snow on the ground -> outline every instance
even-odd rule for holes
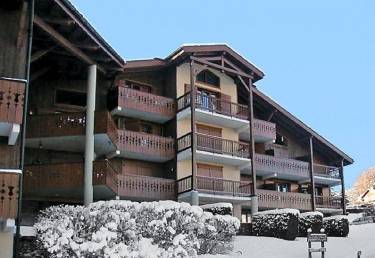
[[[274,238],[246,236],[236,236],[234,244],[234,249],[231,255],[213,256],[215,255],[204,255],[200,257],[211,258],[215,257],[226,258],[244,257],[249,258],[272,258],[276,257],[281,258],[307,257],[307,243],[306,238],[298,238],[294,241],[288,241]],[[363,225],[351,225],[349,236],[345,238],[332,237],[328,237],[328,242],[326,242],[326,246],[327,250],[326,257],[335,258],[352,258],[357,257],[357,251],[362,251],[362,255],[361,258],[375,258],[375,224],[365,224]],[[315,248],[320,247],[320,243],[312,243]],[[320,257],[317,252],[313,257]]]

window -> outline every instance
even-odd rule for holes
[[[220,87],[220,78],[210,71],[208,70],[204,70],[197,74],[196,79],[199,82],[211,85],[216,87]]]
[[[73,91],[63,90],[57,89],[55,93],[55,104],[59,104],[66,105],[74,106],[85,107],[86,105],[86,93],[82,92]]]
[[[276,140],[275,138],[274,143],[279,145],[286,146],[288,145],[288,141],[286,137],[278,133],[276,133]]]
[[[287,183],[280,183],[276,185],[276,190],[279,192],[290,192],[290,185]]]
[[[152,134],[152,125],[146,123],[142,123],[141,126],[141,132],[149,134]]]

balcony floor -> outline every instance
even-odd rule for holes
[[[134,152],[126,150],[117,150],[116,152],[116,156],[119,157],[125,158],[132,159],[147,161],[152,162],[163,163],[172,159],[173,159],[173,156],[169,157],[155,155],[151,155],[146,153],[138,152]]]
[[[173,117],[163,115],[159,113],[155,112],[148,112],[122,107],[118,107],[114,109],[111,112],[112,115],[124,116],[128,117],[135,118],[147,121],[149,121],[157,123],[161,123],[161,124],[166,122],[173,118]]]
[[[200,205],[213,203],[218,202],[229,202],[235,204],[243,204],[251,202],[251,197],[249,196],[236,196],[229,194],[224,194],[226,193],[220,194],[216,194],[208,193],[203,190],[198,190],[199,203]],[[178,195],[178,201],[183,202],[190,202],[191,198],[191,192],[186,192]]]
[[[224,154],[213,153],[205,151],[197,150],[196,153],[196,157],[198,161],[203,162],[214,163],[239,167],[245,166],[245,165],[250,163],[250,159],[243,158]],[[187,159],[191,159],[192,154],[190,148],[178,153],[177,157],[178,161],[187,160]]]
[[[333,186],[339,185],[341,184],[341,180],[336,178],[325,177],[323,176],[316,175],[314,176],[315,182],[316,184],[320,184],[327,185],[332,187]]]
[[[249,142],[250,140],[249,125],[249,121],[246,126],[247,127],[243,127],[245,128],[240,129],[239,134],[239,140]],[[258,143],[262,143],[271,142],[274,140],[272,137],[265,137],[258,135],[255,134],[254,137],[254,141]]]
[[[202,122],[219,126],[238,130],[243,127],[249,124],[248,120],[241,119],[221,114],[198,108],[196,108],[196,120]],[[190,117],[191,113],[191,112],[190,108],[185,108],[177,114],[177,120],[181,120]]]
[[[85,145],[85,135],[80,135],[76,136],[64,136],[52,137],[30,138],[26,138],[26,148],[40,148],[40,144],[42,144],[43,149],[60,151],[83,152]],[[116,147],[108,136],[107,134],[94,134],[95,142],[95,154],[99,156],[114,152],[116,149]]]

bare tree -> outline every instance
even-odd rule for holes
[[[353,188],[348,191],[348,197],[351,196],[348,199],[354,203],[358,202],[361,195],[365,193],[367,190],[375,185],[375,167],[371,167],[360,174],[355,183]]]

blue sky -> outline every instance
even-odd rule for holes
[[[165,0],[161,1],[145,0],[132,1],[128,0],[71,0],[77,7],[112,46],[126,59],[157,57],[164,57],[183,43],[227,43],[261,69],[267,75],[256,86],[337,146],[354,158],[355,164],[345,168],[347,187],[351,186],[360,172],[369,167],[375,165],[374,137],[375,129],[375,92],[374,88],[375,64],[375,35],[374,31],[375,19],[375,1],[368,0],[306,1],[253,1],[195,0],[183,1]]]

